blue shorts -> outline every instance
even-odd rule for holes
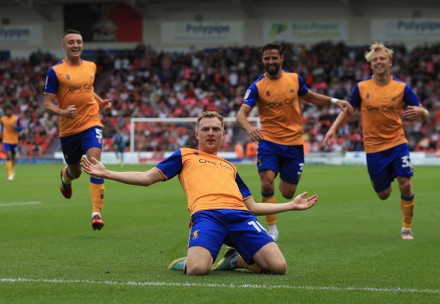
[[[368,153],[366,154],[368,170],[374,188],[376,192],[380,192],[389,188],[396,177],[413,177],[413,167],[410,158],[409,148],[407,144],[402,144],[383,151],[372,153]]]
[[[15,155],[16,153],[17,144],[13,144],[3,143],[4,147],[4,149],[6,153],[11,152],[12,155]]]
[[[75,164],[79,162],[84,154],[91,148],[96,147],[102,149],[102,127],[93,127],[88,129],[77,134],[60,138],[61,146],[64,157],[67,164]]]
[[[282,145],[263,140],[259,142],[257,161],[258,172],[269,170],[273,170],[276,174],[280,173],[280,179],[288,183],[298,185],[304,164],[304,150],[303,145],[287,146],[289,145]]]
[[[211,254],[215,261],[223,244],[234,247],[248,264],[254,264],[253,256],[264,246],[269,243],[273,242],[272,238],[258,221],[255,215],[247,210],[219,209],[214,210],[205,210],[199,211],[192,215],[191,220],[191,229],[189,239],[188,248],[195,246],[200,246],[207,249]]]
[[[123,153],[125,149],[125,145],[116,145],[115,150],[115,152],[122,153]]]

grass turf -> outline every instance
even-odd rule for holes
[[[280,235],[278,243],[286,258],[289,268],[286,276],[256,275],[241,271],[229,272],[214,272],[204,277],[188,277],[179,272],[166,270],[168,265],[175,258],[185,255],[189,217],[184,194],[177,179],[143,188],[106,181],[106,200],[103,216],[106,225],[102,231],[93,231],[90,224],[91,212],[88,184],[88,178],[85,174],[73,184],[74,193],[72,199],[66,201],[58,191],[60,165],[18,165],[14,182],[7,182],[5,169],[0,172],[0,303],[188,303],[196,301],[202,303],[371,303],[440,303],[440,275],[439,208],[438,167],[416,167],[413,182],[417,199],[413,228],[415,241],[401,241],[400,236],[401,216],[399,195],[396,182],[391,197],[386,201],[377,200],[370,184],[366,168],[362,166],[306,166],[297,193],[304,191],[320,194],[320,202],[309,211],[285,213],[278,216]],[[259,202],[259,179],[254,165],[238,165],[240,174]],[[145,170],[149,166],[108,166],[116,170]]]

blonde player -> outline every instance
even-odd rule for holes
[[[400,201],[403,220],[401,232],[401,238],[405,240],[414,240],[411,228],[415,198],[411,180],[413,173],[409,150],[402,124],[401,114],[403,111],[403,118],[409,120],[428,119],[428,111],[424,109],[414,92],[407,84],[392,76],[391,71],[393,55],[393,51],[381,43],[373,43],[365,56],[366,60],[370,63],[373,74],[355,85],[350,98],[351,105],[359,110],[362,117],[362,125],[364,146],[366,154],[368,170],[373,187],[379,198],[384,201],[390,196],[392,189],[391,185],[394,179],[397,178],[401,197]],[[334,142],[338,128],[345,124],[352,115],[344,112],[340,114],[331,127],[325,137],[324,142],[330,145]]]
[[[188,275],[204,275],[209,273],[223,244],[224,243],[237,249],[229,252],[223,264],[230,270],[246,265],[254,271],[263,273],[280,274],[286,273],[287,267],[285,259],[277,245],[258,221],[255,215],[262,215],[297,210],[305,210],[311,207],[317,202],[318,198],[316,194],[306,199],[306,193],[302,193],[292,201],[284,204],[256,204],[248,188],[240,177],[235,166],[216,155],[224,138],[224,126],[223,117],[215,112],[205,112],[199,115],[195,135],[199,145],[198,149],[181,148],[151,169],[146,172],[117,172],[107,170],[102,163],[93,158],[89,159],[84,158],[82,164],[84,171],[88,174],[128,184],[143,186],[147,187],[158,182],[166,181],[177,176],[186,194],[188,207],[191,218],[188,244],[187,257],[175,260],[169,268],[176,270],[182,270]]]

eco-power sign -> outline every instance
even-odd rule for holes
[[[263,39],[267,42],[275,41],[296,42],[310,42],[328,40],[339,41],[343,41],[347,40],[347,24],[344,20],[310,21],[283,22],[275,21],[270,21],[264,22],[263,33]]]

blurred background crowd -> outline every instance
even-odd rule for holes
[[[113,151],[112,137],[117,133],[122,133],[129,149],[130,124],[129,119],[133,117],[163,118],[194,117],[206,110],[218,111],[226,117],[235,117],[247,88],[264,70],[261,61],[260,47],[233,47],[175,52],[158,51],[149,46],[139,45],[132,50],[106,51],[100,50],[84,53],[86,59],[96,62],[98,69],[95,91],[100,97],[112,99],[112,112],[102,114],[105,151]],[[57,136],[57,118],[45,113],[42,94],[46,75],[49,68],[60,59],[50,54],[36,51],[27,58],[0,61],[0,107],[10,103],[20,117],[23,130],[20,135],[19,157],[50,157],[60,148]],[[368,47],[351,47],[341,43],[322,42],[311,46],[296,44],[284,44],[284,69],[299,73],[311,90],[340,99],[348,99],[354,84],[370,74],[370,68],[363,56]],[[440,44],[409,49],[403,45],[388,45],[394,50],[393,75],[410,85],[430,113],[429,123],[413,122],[404,122],[410,149],[416,151],[436,152],[440,150],[440,76],[435,72],[440,70]],[[336,107],[316,107],[301,101],[306,147],[306,152],[332,152],[363,151],[359,114],[349,122],[350,126],[341,129],[338,143],[331,147],[323,146],[323,137],[339,112]],[[150,151],[160,152],[174,150],[182,146],[195,146],[192,134],[192,125],[180,123],[137,123],[135,127],[135,152]],[[236,124],[230,123],[227,127],[223,151],[233,151],[236,144],[247,145],[249,138]]]

